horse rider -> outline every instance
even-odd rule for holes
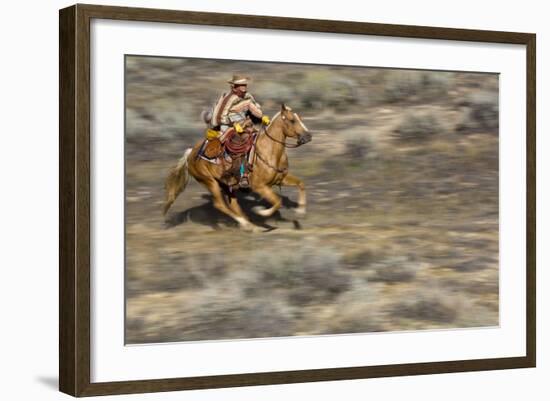
[[[254,124],[262,123],[267,126],[270,121],[268,116],[263,114],[260,104],[255,99],[248,91],[249,78],[242,75],[233,75],[232,79],[227,81],[230,85],[230,91],[222,94],[216,102],[211,112],[205,119],[212,129],[208,132],[218,132],[216,135],[223,145],[227,138],[229,130],[232,127],[239,135],[246,131],[251,134],[257,130]],[[253,150],[251,150],[240,168],[240,179],[239,186],[245,188],[249,186],[248,176],[253,157]]]

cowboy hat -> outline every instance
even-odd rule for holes
[[[249,82],[249,77],[248,77],[241,75],[233,75],[233,78],[227,82],[233,85],[247,85]]]

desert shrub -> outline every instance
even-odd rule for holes
[[[213,296],[202,301],[195,310],[190,312],[190,318],[182,322],[180,337],[187,339],[198,339],[202,340],[211,339],[246,338],[271,337],[289,335],[293,334],[292,325],[292,317],[284,306],[273,302],[268,299],[258,299],[250,303],[244,297],[233,300],[228,300]]]
[[[179,322],[181,329],[180,337],[202,339],[239,338],[246,338],[290,335],[293,331],[293,317],[290,309],[283,301],[270,297],[270,289],[262,286],[260,273],[252,269],[236,270],[219,280],[213,281],[206,287],[194,293],[193,297],[186,302]],[[253,288],[258,290],[253,295],[249,292]]]
[[[347,159],[354,161],[359,161],[363,160],[369,156],[373,154],[373,145],[370,140],[369,140],[363,136],[349,138],[345,143],[344,154]]]
[[[445,96],[450,86],[452,79],[451,74],[440,72],[408,71],[389,71],[385,77],[385,85],[381,101],[389,103],[395,103],[405,101],[427,101],[436,99]]]
[[[207,286],[196,291],[173,293],[160,292],[133,299],[129,307],[129,342],[150,342],[212,340],[235,338],[253,338],[290,335],[294,333],[294,318],[289,307],[282,302],[271,299],[264,294],[249,300],[243,290],[258,278],[253,272],[240,272],[229,274],[220,280],[212,280]],[[155,306],[154,313],[143,313],[151,310],[151,301]]]
[[[260,272],[261,282],[252,290],[251,294],[263,291],[266,287],[273,289],[284,289],[289,302],[294,305],[301,305],[331,301],[334,297],[347,290],[350,284],[350,278],[346,273],[341,271],[340,255],[329,249],[318,249],[306,247],[295,249],[291,251],[275,255],[271,253],[257,252],[252,259],[256,269]]]
[[[325,318],[323,332],[328,334],[357,333],[377,332],[385,330],[385,319],[384,312],[381,308],[376,306],[376,300],[380,298],[378,291],[370,287],[366,281],[362,280],[354,279],[350,290],[341,296],[339,304],[335,306],[328,318]]]
[[[202,126],[200,120],[200,113],[196,112],[191,105],[183,102],[167,102],[167,104],[154,104],[150,113],[154,116],[158,134],[165,136],[177,136],[181,131],[188,130],[197,129]]]
[[[474,257],[470,258],[466,258],[455,263],[449,265],[448,267],[456,271],[463,272],[472,272],[484,270],[493,266],[497,265],[497,261],[495,259],[487,257]]]
[[[456,297],[451,294],[429,288],[426,288],[422,293],[417,294],[415,298],[410,298],[402,302],[398,302],[390,308],[390,312],[395,316],[412,320],[429,321],[437,323],[449,323],[454,322],[461,310],[461,303]]]
[[[338,111],[344,111],[349,106],[359,103],[359,98],[357,90],[356,91],[357,86],[356,82],[350,78],[336,77],[331,82],[330,94],[326,95],[327,97],[326,102],[328,106],[333,108]]]
[[[270,81],[266,81],[259,84],[254,90],[256,98],[263,103],[264,102],[271,102],[275,104],[285,103],[292,107],[293,104],[296,100],[295,94],[293,90],[289,87],[282,83]]]
[[[131,138],[145,136],[149,133],[154,132],[155,128],[153,121],[144,114],[141,110],[132,108],[126,108],[126,137]]]
[[[218,280],[226,274],[226,267],[223,258],[217,254],[205,254],[187,255],[180,253],[164,253],[159,255],[157,263],[148,265],[142,268],[138,271],[132,270],[128,272],[127,280],[128,286],[128,295],[133,296],[140,294],[163,292],[174,292],[205,287],[214,281]]]
[[[454,287],[449,289],[449,283],[444,283],[429,280],[425,282],[425,286],[413,298],[412,294],[407,296],[407,300],[396,302],[387,309],[393,317],[404,318],[410,321],[423,321],[430,322],[436,327],[484,327],[498,325],[499,320],[498,307],[498,299],[480,302],[480,298],[472,297],[472,293],[467,290]]]
[[[454,82],[454,74],[449,73],[445,72],[440,72],[435,71],[431,72],[424,72],[422,76],[422,91],[420,97],[424,100],[438,100],[439,97],[444,98],[449,90],[451,86]]]
[[[202,126],[200,118],[200,113],[195,112],[194,108],[190,105],[185,103],[171,102],[159,100],[151,102],[147,107],[132,108],[127,107],[126,112],[126,136],[131,137],[154,136],[171,138],[178,136],[187,131],[199,132]]]
[[[413,140],[426,140],[434,137],[437,135],[442,133],[445,129],[434,114],[427,112],[417,111],[419,112],[411,112],[405,115],[399,125],[394,132],[396,138],[400,140],[410,141]]]
[[[313,109],[317,110],[325,108],[332,108],[338,110],[342,110],[349,106],[358,102],[358,98],[357,94],[355,81],[349,78],[343,78],[329,71],[321,71],[319,70],[306,73],[301,80],[297,82],[294,88],[296,98],[300,103],[300,107],[306,109]]]
[[[383,95],[383,101],[390,103],[407,100],[418,93],[422,85],[422,78],[419,72],[409,71],[400,71],[398,72],[390,72],[386,78],[386,82]]]
[[[369,280],[375,282],[383,282],[388,283],[405,282],[414,280],[420,267],[417,263],[404,256],[397,256],[393,257],[389,257],[379,262],[371,264],[370,268],[373,272],[369,276]]]
[[[357,253],[353,253],[349,254],[344,257],[344,262],[347,267],[354,269],[362,269],[366,267],[372,263],[376,260],[376,256],[374,252],[370,250],[365,250],[367,251],[362,251]]]
[[[421,267],[421,265],[410,258],[406,256],[392,256],[384,257],[381,255],[376,256],[372,251],[364,251],[358,253],[346,256],[345,261],[346,265],[350,268],[365,271],[368,281],[389,283],[406,282],[414,280]]]
[[[499,123],[499,107],[498,92],[483,91],[474,93],[468,97],[466,101],[462,103],[466,107],[462,116],[462,118],[457,127],[458,131],[469,131],[490,130],[492,131],[498,129]]]

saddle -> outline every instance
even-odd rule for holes
[[[241,173],[241,167],[251,149],[254,145],[257,135],[255,128],[252,124],[243,124],[243,130],[240,134],[232,127],[228,129],[219,137],[209,139],[205,139],[197,156],[214,164],[222,164],[224,172],[221,178],[224,183],[230,187],[237,187]]]

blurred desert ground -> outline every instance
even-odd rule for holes
[[[397,70],[389,69],[127,56],[126,61],[126,343],[225,339],[494,326],[499,324],[498,233],[498,76],[493,74]],[[308,194],[308,216],[298,219],[291,210],[297,195],[294,189],[282,188],[286,207],[270,219],[255,217],[249,209],[262,201],[250,193],[239,196],[247,215],[267,230],[259,234],[246,233],[212,207],[208,192],[193,180],[171,209],[166,222],[161,215],[164,178],[183,151],[201,138],[205,128],[198,115],[212,104],[234,73],[245,73],[254,79],[249,88],[269,116],[275,114],[283,101],[300,114],[314,135],[312,143],[289,151],[290,171],[304,180]]]

